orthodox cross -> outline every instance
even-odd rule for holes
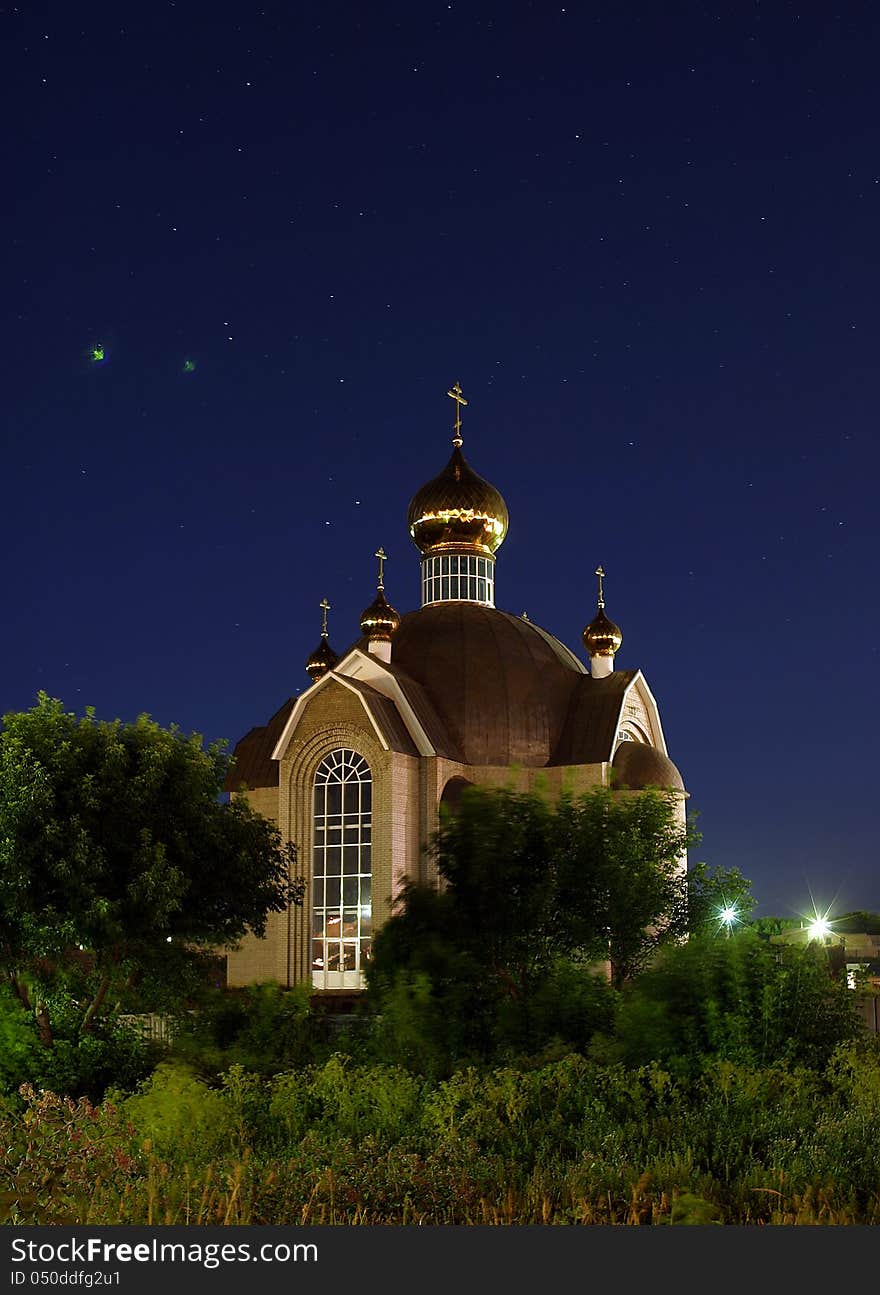
[[[455,434],[453,441],[454,446],[460,447],[462,443],[461,430],[461,406],[467,406],[468,402],[463,396],[460,384],[458,380],[446,394],[456,402],[456,414],[454,426]]]
[[[384,549],[381,545],[374,555],[379,561],[377,590],[384,590],[384,563],[387,559]]]
[[[322,638],[328,638],[327,618],[327,614],[331,608],[331,606],[325,596],[319,605],[322,610],[323,615],[322,628]]]
[[[595,572],[596,576],[599,578],[598,597],[598,607],[600,610],[604,609],[603,579],[605,575],[604,568],[600,565]]]

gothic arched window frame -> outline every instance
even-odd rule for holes
[[[372,929],[372,773],[367,759],[351,747],[337,747],[326,754],[317,767],[312,781],[312,909],[311,962],[313,987],[320,989],[353,989],[364,987],[364,968],[370,956]]]

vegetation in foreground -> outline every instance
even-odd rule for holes
[[[25,1114],[7,1107],[0,1117],[0,1140],[7,1147],[1,1191],[6,1220],[14,1223],[163,1224],[415,1224],[857,1224],[880,1223],[880,1068],[877,1060],[850,1048],[839,1050],[822,1072],[715,1062],[691,1079],[677,1079],[657,1063],[636,1069],[602,1065],[573,1054],[531,1069],[463,1070],[438,1083],[396,1067],[358,1064],[342,1057],[266,1080],[234,1066],[216,1088],[173,1065],[162,1064],[139,1094],[94,1106],[25,1089]]]
[[[0,1218],[17,1223],[237,1224],[241,1223],[454,1224],[815,1224],[880,1223],[880,1051],[851,1017],[851,995],[830,981],[821,949],[785,949],[780,961],[755,934],[673,947],[622,996],[595,980],[572,1027],[593,1021],[580,1053],[560,1037],[547,1038],[541,1052],[462,1061],[439,1057],[429,986],[384,1015],[339,1034],[309,1010],[308,995],[263,985],[236,999],[220,995],[179,1033],[171,1054],[134,1093],[109,1092],[98,1106],[83,1098],[61,1098],[27,1084],[0,1101]],[[559,1026],[560,1013],[552,1001],[546,1025]]]
[[[30,713],[5,717],[0,745],[0,1088],[0,1220],[17,1223],[880,1223],[880,1052],[860,1031],[851,995],[819,946],[775,948],[755,930],[719,939],[717,909],[749,913],[748,883],[737,872],[679,871],[680,850],[697,839],[664,792],[617,800],[605,790],[552,805],[542,797],[471,791],[434,842],[443,893],[414,886],[376,940],[367,1012],[342,1034],[311,1011],[308,993],[266,985],[237,996],[197,991],[210,947],[263,927],[267,913],[302,899],[293,853],[265,819],[216,799],[227,758],[143,718],[129,726],[76,719],[46,697]],[[143,1041],[131,1024],[141,1013],[172,1015],[175,1035],[170,1054]],[[611,984],[590,969],[608,960]]]

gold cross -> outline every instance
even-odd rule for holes
[[[384,549],[381,545],[374,555],[379,561],[378,583],[377,586],[378,590],[384,590],[384,563],[387,559]]]
[[[595,572],[599,579],[598,600],[598,606],[600,610],[604,609],[603,579],[605,575],[604,568],[600,565]]]
[[[463,396],[460,384],[458,380],[446,394],[456,402],[456,416],[454,425],[455,433],[453,443],[456,447],[460,447],[462,443],[461,430],[461,406],[467,406],[468,402]]]
[[[323,612],[322,635],[323,638],[327,638],[328,634],[327,623],[327,614],[331,608],[331,606],[325,596],[319,605]]]

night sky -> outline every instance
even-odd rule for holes
[[[506,496],[512,522],[496,571],[496,605],[544,625],[582,655],[580,632],[595,612],[595,565],[605,565],[607,610],[625,633],[618,668],[643,668],[705,836],[697,858],[743,869],[765,913],[793,916],[813,907],[880,909],[878,810],[877,404],[880,195],[880,19],[870,5],[723,4],[161,3],[116,5],[28,4],[0,9],[0,91],[5,99],[2,220],[3,562],[2,711],[30,707],[39,688],[104,718],[150,715],[231,743],[309,683],[302,664],[320,636],[320,598],[329,597],[331,642],[341,652],[375,590],[375,547],[387,549],[386,594],[400,612],[419,606],[419,561],[404,524],[410,495],[449,458],[453,381],[465,389],[464,454]]]

